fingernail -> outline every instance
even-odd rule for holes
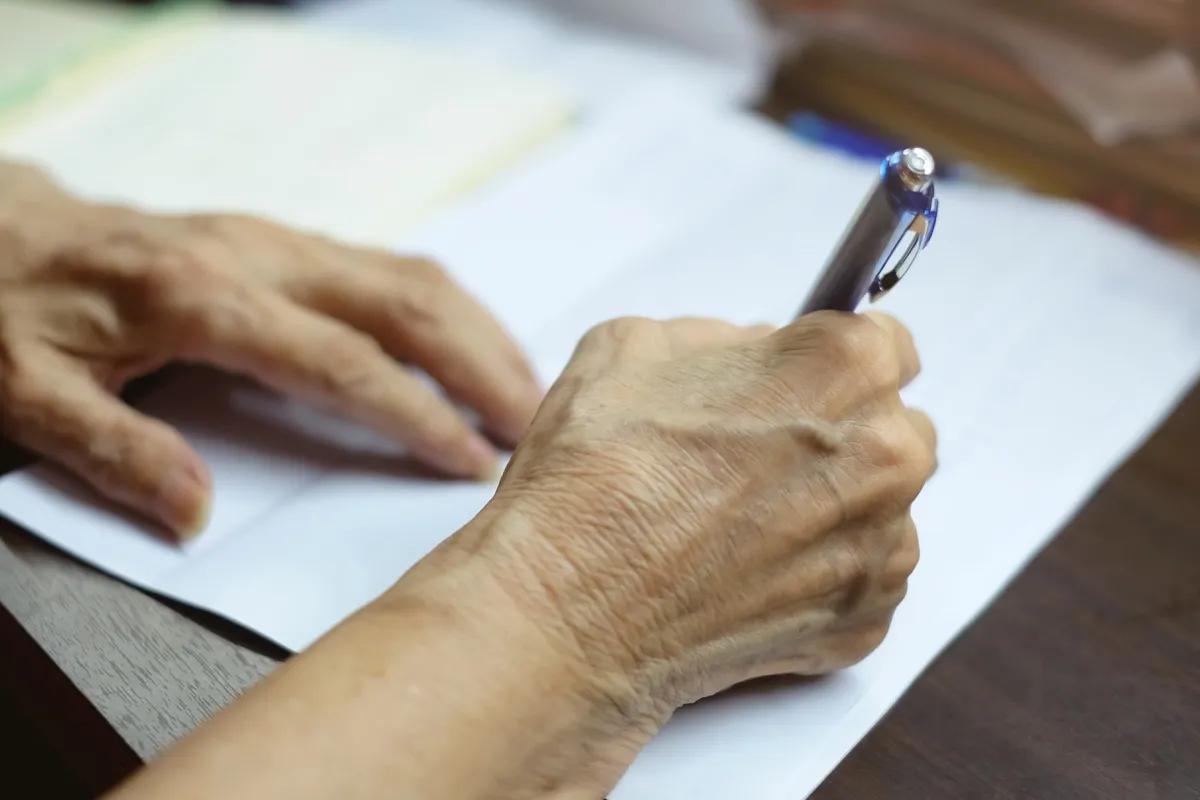
[[[207,525],[211,510],[210,481],[205,470],[195,465],[176,467],[163,482],[157,501],[157,510],[159,518],[185,541],[192,539],[201,533]]]

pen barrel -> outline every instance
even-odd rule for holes
[[[913,215],[898,208],[886,184],[879,180],[863,202],[851,226],[847,229],[822,273],[821,277],[800,311],[800,316],[822,310],[853,312],[869,292],[872,283],[900,241]]]

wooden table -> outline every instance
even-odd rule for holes
[[[1200,389],[1196,390],[1148,445],[1115,475],[1069,526],[976,624],[950,648],[815,795],[816,800],[1068,800],[1090,798],[1173,800],[1200,798]],[[21,687],[17,701],[64,760],[72,777],[90,796],[163,748],[269,671],[281,654],[226,626],[174,609],[76,563],[7,525],[0,528],[0,601],[21,626],[0,618],[0,680]]]

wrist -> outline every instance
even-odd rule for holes
[[[425,561],[393,588],[294,659],[127,785],[120,798],[175,796],[183,785],[196,797],[380,798],[400,796],[422,800],[479,800],[499,797],[524,800],[596,800],[613,787],[643,742],[630,743],[628,726],[593,690],[594,677],[557,649],[499,588],[479,558],[443,558],[444,551]]]
[[[513,597],[512,589],[495,577],[495,567],[481,555],[446,546],[429,557],[364,612],[372,624],[391,629],[400,626],[407,649],[422,648],[444,667],[439,676],[446,695],[440,698],[443,719],[459,719],[452,736],[444,743],[446,756],[457,761],[468,754],[474,767],[469,771],[457,768],[452,792],[425,795],[453,797],[500,796],[516,798],[600,797],[611,788],[652,733],[627,711],[632,704],[619,681],[583,661],[557,636],[556,620]],[[489,535],[484,525],[473,524],[459,534],[457,540]]]

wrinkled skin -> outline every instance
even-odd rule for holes
[[[491,503],[368,609],[277,676],[261,696],[276,710],[275,690],[298,715],[311,706],[326,720],[346,710],[368,741],[385,743],[400,709],[366,701],[426,685],[437,696],[437,719],[454,723],[449,749],[496,756],[477,762],[480,797],[604,797],[643,746],[679,706],[764,675],[826,673],[861,661],[883,641],[919,556],[910,507],[935,467],[936,436],[931,422],[899,397],[920,366],[909,332],[891,317],[816,313],[778,331],[700,320],[617,320],[592,330],[533,418],[540,396],[526,363],[495,322],[431,264],[351,248],[242,217],[164,217],[78,203],[33,171],[0,167],[0,427],[3,433],[77,472],[107,495],[156,516],[181,533],[197,529],[208,487],[204,467],[175,431],[124,406],[111,394],[129,379],[175,359],[220,366],[312,400],[392,434],[430,462],[458,475],[484,475],[495,457],[452,408],[393,360],[418,364],[507,439],[522,439]],[[280,717],[250,712],[196,750],[216,759],[182,761],[218,778],[230,770],[229,741],[259,771],[255,747],[299,737],[295,726],[238,742],[246,718],[268,730]],[[547,680],[547,692],[524,693],[521,712],[540,724],[495,736],[514,711],[488,687],[527,689],[528,675]],[[442,770],[423,778],[452,788],[469,782],[475,772]],[[421,653],[379,634],[390,629],[437,643]],[[483,666],[461,654],[487,652]],[[390,743],[380,771],[397,758]]]
[[[529,365],[498,323],[433,263],[347,246],[257,220],[233,215],[159,216],[119,207],[88,204],[66,194],[36,169],[0,162],[0,433],[72,470],[108,497],[135,508],[186,537],[204,526],[211,488],[207,468],[176,431],[127,407],[114,396],[128,381],[176,361],[205,364],[240,373],[371,426],[405,444],[419,459],[456,477],[486,478],[496,470],[496,450],[457,413],[453,399],[474,407],[497,438],[516,443],[543,397]],[[418,366],[440,383],[452,399],[441,397],[398,361]]]
[[[422,563],[410,578],[483,559],[490,575],[578,667],[608,722],[586,745],[595,795],[610,788],[645,741],[677,707],[758,677],[786,674],[819,675],[857,663],[880,645],[918,559],[918,540],[909,509],[935,466],[935,432],[928,417],[903,405],[898,392],[920,369],[908,331],[891,317],[821,313],[773,333],[696,319],[662,323],[626,318],[590,332],[546,400],[504,476],[498,494],[477,520]],[[579,762],[564,752],[563,763]]]

